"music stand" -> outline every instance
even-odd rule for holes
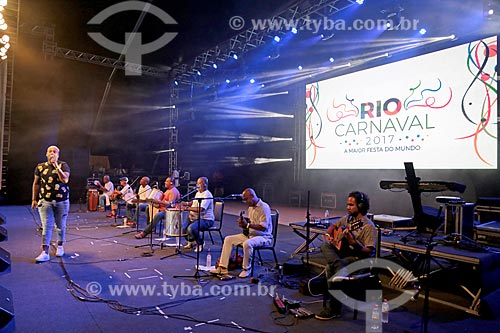
[[[150,237],[149,244],[138,245],[134,247],[136,248],[140,248],[145,246],[149,246],[150,248],[150,252],[144,252],[142,255],[142,256],[147,257],[149,257],[153,255],[154,251],[153,247],[156,246],[161,246],[158,244],[153,244],[153,229],[150,233]],[[150,225],[153,221],[153,201],[151,201],[150,206]]]
[[[201,278],[200,274],[199,265],[200,252],[201,251],[197,251],[195,271],[196,272],[192,275],[174,275],[173,278],[192,278],[199,279]],[[198,201],[198,216],[197,220],[198,228],[198,235],[201,231],[202,233],[202,237],[201,239],[203,245],[204,241],[204,232],[200,230],[201,221],[201,201],[206,200],[212,200],[215,198],[211,197],[213,198],[196,198],[192,199]],[[198,250],[198,245],[197,243],[197,247],[196,249]],[[207,276],[209,275],[204,275]]]

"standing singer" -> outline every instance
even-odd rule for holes
[[[64,255],[63,243],[65,242],[66,224],[70,204],[69,199],[69,188],[68,184],[70,175],[70,169],[67,163],[59,160],[60,149],[56,146],[49,146],[46,153],[47,161],[38,164],[34,173],[34,179],[32,187],[32,202],[31,206],[33,210],[39,208],[39,213],[42,224],[42,252],[35,259],[36,262],[44,262],[50,260],[49,249],[53,229],[55,223],[57,235],[57,247],[56,256],[60,257]]]

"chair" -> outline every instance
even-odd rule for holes
[[[260,265],[263,265],[263,261],[260,252],[262,250],[271,250],[273,254],[276,268],[278,264],[277,256],[275,250],[275,246],[277,238],[278,227],[279,215],[279,211],[276,209],[271,209],[271,217],[273,228],[272,232],[273,236],[273,240],[270,245],[258,246],[253,248],[252,255],[251,272],[251,276],[253,276],[254,269],[255,255],[257,251],[259,258]],[[236,249],[236,258],[238,254],[238,248],[243,246],[239,244]]]
[[[215,244],[212,236],[212,232],[218,232],[221,239],[222,244],[224,240],[224,239],[221,232],[222,226],[223,216],[224,206],[224,202],[222,201],[215,201],[214,210],[214,225],[206,230],[207,232],[208,230],[209,234],[212,244]]]

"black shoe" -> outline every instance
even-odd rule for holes
[[[324,308],[320,313],[315,315],[315,318],[321,320],[329,320],[341,317],[341,314],[333,311],[332,309],[328,308]]]

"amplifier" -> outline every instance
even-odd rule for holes
[[[500,247],[500,221],[492,221],[486,223],[475,226],[474,231],[474,239],[479,243],[484,244],[489,246]]]
[[[373,215],[373,222],[378,225],[382,228],[386,229],[403,230],[415,229],[414,223],[412,218],[408,217],[389,215],[383,214]]]

